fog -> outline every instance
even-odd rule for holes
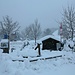
[[[59,26],[60,25],[56,22],[60,22],[62,17],[61,13],[63,13],[63,8],[67,8],[68,5],[71,5],[75,7],[75,0],[0,0],[0,21],[2,21],[2,17],[7,15],[11,17],[13,20],[14,21],[18,21],[20,26],[21,26],[21,30],[22,29],[31,24],[34,23],[35,19],[37,18],[42,28],[42,29],[49,28],[58,28]]]

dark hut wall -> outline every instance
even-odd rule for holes
[[[44,51],[45,49],[52,50],[57,50],[57,45],[56,44],[60,42],[54,39],[50,38],[48,39],[47,39],[41,42],[43,43],[42,48]]]

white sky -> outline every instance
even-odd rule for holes
[[[67,8],[68,5],[73,5],[75,8],[75,0],[0,0],[0,21],[1,21],[3,16],[10,15],[8,16],[12,17],[13,21],[18,21],[22,29],[31,24],[35,22],[33,21],[37,18],[41,25],[42,29],[46,28],[50,28],[57,27],[60,25],[55,21],[61,21],[61,19],[62,15],[61,15],[63,8]]]

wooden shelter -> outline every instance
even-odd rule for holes
[[[56,37],[52,35],[47,35],[49,36],[45,36],[42,40],[42,50],[46,50],[44,49],[49,50],[61,50],[61,47],[63,47],[63,45],[60,40],[60,37]]]

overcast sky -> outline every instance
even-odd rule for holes
[[[31,24],[35,22],[33,21],[37,18],[39,22],[41,25],[42,29],[49,28],[57,27],[58,29],[59,24],[55,21],[61,21],[61,19],[62,15],[61,15],[63,8],[67,8],[68,5],[73,5],[75,8],[75,0],[0,0],[0,20],[2,20],[2,17],[8,15],[15,21],[18,21],[20,26],[21,26],[21,30],[22,29]]]

